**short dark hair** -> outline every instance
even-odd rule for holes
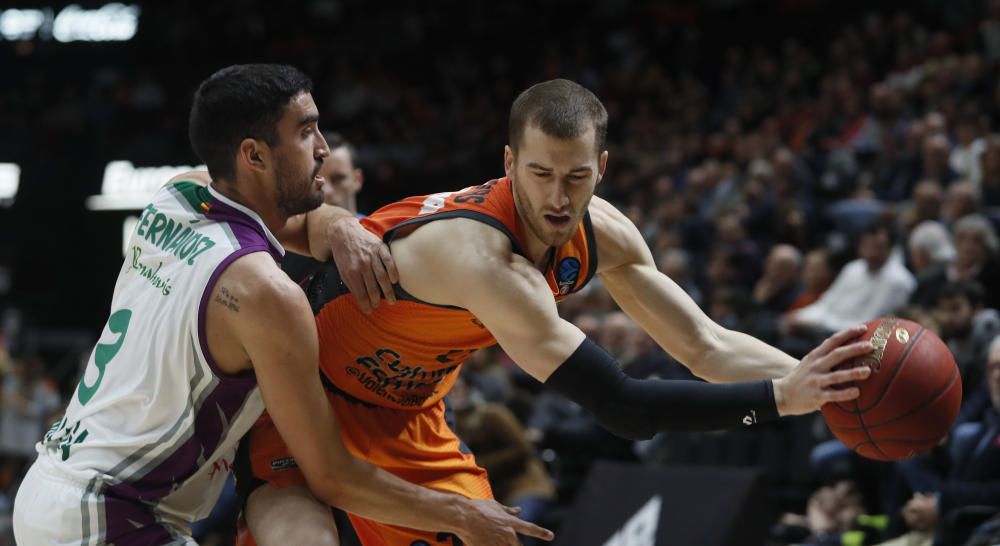
[[[358,169],[358,155],[355,146],[344,138],[340,133],[331,131],[324,131],[323,135],[331,151],[341,148],[345,148],[347,151],[353,167]]]
[[[595,145],[598,153],[605,148],[608,118],[607,109],[593,93],[577,83],[564,79],[555,79],[533,85],[519,95],[512,105],[509,117],[509,142],[511,147],[516,150],[528,125],[536,126],[549,136],[564,139],[575,138],[582,134],[592,125],[595,131]]]
[[[955,281],[944,284],[938,293],[937,303],[945,299],[960,298],[966,299],[973,308],[977,307],[983,304],[985,297],[985,293],[981,284],[975,281]]]
[[[861,231],[859,235],[859,239],[865,236],[874,235],[884,231],[887,235],[890,246],[894,246],[897,242],[897,237],[896,226],[892,217],[878,216],[866,224]]]
[[[212,178],[232,178],[235,174],[234,157],[241,141],[246,138],[260,139],[273,146],[279,143],[277,124],[290,100],[298,94],[311,91],[312,81],[295,67],[273,64],[246,64],[231,66],[221,69],[202,82],[195,93],[189,121],[189,139],[196,154],[207,166]]]

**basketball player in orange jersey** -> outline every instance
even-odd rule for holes
[[[641,439],[669,429],[715,429],[744,425],[815,411],[826,402],[856,399],[859,389],[834,386],[868,377],[867,367],[836,371],[837,364],[872,351],[869,342],[850,342],[864,331],[864,325],[834,334],[800,362],[754,338],[722,328],[710,320],[675,283],[656,269],[650,252],[635,226],[609,203],[593,195],[605,171],[609,152],[604,151],[607,111],[592,93],[568,80],[554,80],[533,86],[518,97],[510,110],[509,143],[504,152],[506,177],[458,191],[411,198],[386,206],[361,222],[390,245],[398,270],[397,303],[366,314],[337,281],[335,267],[324,268],[307,288],[319,331],[322,375],[346,445],[355,455],[402,478],[430,488],[474,498],[493,498],[486,476],[446,423],[443,398],[457,377],[463,359],[476,350],[498,343],[527,373],[591,411],[603,426],[622,437]],[[303,477],[265,414],[248,437],[249,456],[236,464],[250,529],[261,546],[282,544],[288,530],[312,526],[315,537],[331,537],[330,510],[308,494]],[[556,302],[581,288],[597,274],[620,306],[672,355],[710,382],[637,380],[626,378],[613,358],[557,313]],[[352,514],[351,520],[364,545],[415,546],[461,543],[446,533],[429,533],[383,524]],[[312,543],[336,544],[333,538]]]
[[[279,270],[284,245],[311,256],[311,248],[335,246],[359,298],[365,300],[382,285],[391,293],[393,272],[387,248],[346,211],[323,206],[322,169],[331,151],[318,128],[319,113],[312,98],[310,78],[290,66],[254,64],[226,67],[202,82],[195,95],[189,130],[193,147],[212,172],[181,174],[156,193],[130,240],[129,257],[119,279],[103,344],[98,344],[68,412],[39,445],[44,454],[19,491],[14,522],[20,544],[193,545],[187,524],[208,515],[231,468],[241,438],[268,405],[318,498],[381,520],[433,530],[449,527],[471,544],[513,546],[519,530],[549,540],[552,533],[515,517],[517,509],[421,487],[349,455],[317,374],[318,338],[308,301],[300,288]],[[313,540],[289,531],[287,544],[310,544]]]

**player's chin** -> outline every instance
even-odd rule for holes
[[[560,231],[558,232],[551,232],[548,237],[546,243],[550,246],[559,247],[569,242],[572,237],[572,231]]]
[[[319,207],[324,201],[324,194],[322,190],[308,192],[293,202],[289,203],[282,203],[280,207],[283,213],[288,216],[292,216],[305,213],[313,210]]]
[[[308,202],[311,206],[310,210],[317,208],[325,202],[325,194],[321,188],[320,190],[312,192],[312,193]]]

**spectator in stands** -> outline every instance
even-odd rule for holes
[[[330,150],[330,154],[326,159],[320,173],[324,178],[323,190],[325,203],[341,207],[358,214],[357,195],[361,190],[364,180],[364,173],[358,162],[358,154],[354,145],[346,140],[340,133],[326,131],[324,135]]]
[[[915,286],[915,281],[912,275],[903,265],[900,257],[893,247],[894,238],[892,225],[885,221],[872,223],[860,236],[857,248],[859,257],[846,265],[826,292],[814,303],[790,313],[786,318],[787,329],[812,336],[823,335],[849,325],[870,320],[889,313],[906,302]]]
[[[935,221],[940,218],[943,198],[943,191],[941,185],[935,180],[925,180],[918,183],[913,192],[912,199],[903,205],[899,214],[900,220],[901,232],[904,236],[911,234],[913,229],[922,222]]]
[[[979,196],[972,182],[965,180],[961,180],[953,183],[947,188],[941,210],[941,219],[946,225],[953,226],[960,219],[968,215],[978,213],[980,206]]]
[[[683,249],[671,248],[664,251],[658,261],[658,265],[659,269],[676,283],[699,305],[704,305],[704,298],[700,289],[695,282],[691,268],[691,261],[689,253]]]
[[[946,135],[943,131],[943,127],[937,129],[932,127],[933,133],[925,138],[922,148],[922,161],[921,178],[933,180],[946,187],[957,178],[957,174],[949,164],[949,156],[951,152],[951,146]],[[943,116],[939,117],[943,124]]]
[[[943,285],[950,281],[977,281],[984,289],[984,306],[1000,310],[1000,287],[996,282],[1000,277],[1000,261],[998,257],[1000,246],[995,230],[986,218],[980,215],[969,215],[957,221],[953,227],[953,235],[956,252],[955,259],[949,263],[930,270],[921,277],[913,303],[930,307],[937,301],[937,295]]]
[[[955,136],[956,142],[949,159],[949,164],[954,172],[960,177],[972,181],[978,188],[983,177],[982,170],[981,156],[987,145],[986,141],[981,138],[981,129],[979,120],[974,116],[965,115],[960,117],[955,125]]]
[[[750,238],[745,227],[744,222],[738,213],[733,210],[719,216],[716,222],[716,245],[729,249],[740,263],[737,283],[749,289],[761,271],[761,259],[759,247],[759,243]]]
[[[842,480],[834,484],[821,487],[810,496],[807,502],[805,514],[786,513],[781,517],[780,538],[793,539],[800,546],[838,545],[842,544],[840,536],[855,527],[857,518],[863,511],[863,498],[855,483],[847,480]]]
[[[642,331],[624,312],[614,311],[607,314],[604,318],[599,339],[601,344],[623,367],[627,367],[638,355],[641,348],[637,342],[639,338],[638,333]]]
[[[802,291],[802,286],[800,282],[803,258],[801,252],[791,245],[778,245],[772,248],[765,262],[763,274],[754,286],[753,293],[753,303],[761,308],[778,313],[782,313],[788,310],[796,301]]]
[[[832,283],[836,272],[831,268],[829,253],[821,247],[807,252],[802,270],[802,276],[801,283],[803,290],[789,309],[789,312],[810,305],[819,299]]]
[[[1000,135],[994,134],[986,138],[984,148],[979,158],[980,164],[981,177],[977,182],[977,190],[984,207],[994,209],[1000,207]]]
[[[736,286],[724,285],[718,287],[712,291],[707,313],[710,318],[722,326],[726,328],[744,332],[748,330],[747,317],[750,307],[748,295],[744,290]]]
[[[927,220],[917,225],[910,234],[908,242],[908,247],[911,269],[917,277],[919,287],[921,276],[938,268],[946,267],[955,257],[955,249],[952,243],[950,235],[947,230],[940,222]],[[913,296],[913,300],[918,299],[916,291]]]
[[[742,287],[745,278],[743,274],[745,264],[744,257],[735,250],[729,247],[721,246],[712,251],[705,267],[706,275],[705,291],[711,300],[713,292],[725,287]]]
[[[959,281],[945,284],[939,293],[935,310],[942,340],[946,342],[954,357],[959,368],[963,383],[963,390],[966,394],[975,392],[983,376],[982,364],[987,360],[989,344],[1000,332],[1000,314],[994,309],[983,307],[983,287],[974,281]]]

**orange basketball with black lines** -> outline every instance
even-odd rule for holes
[[[848,402],[828,403],[821,408],[826,423],[834,435],[858,454],[874,460],[896,461],[910,458],[935,446],[947,435],[958,414],[962,396],[962,384],[958,369],[950,350],[938,336],[915,322],[894,318],[880,318],[867,323],[868,329],[861,339],[870,339],[874,347],[873,353],[843,364],[842,368],[868,366],[873,370],[868,379],[855,383],[861,390],[860,398]]]

